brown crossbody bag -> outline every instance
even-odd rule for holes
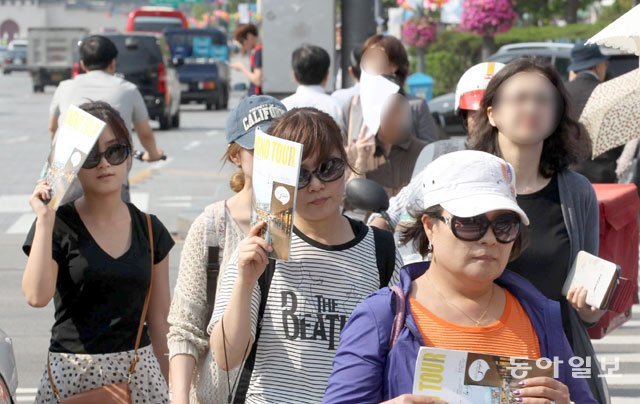
[[[128,370],[128,376],[126,381],[111,384],[99,387],[78,393],[63,399],[55,385],[51,369],[49,356],[47,360],[47,368],[49,381],[54,395],[58,403],[65,404],[131,404],[131,393],[129,385],[139,359],[138,352],[150,299],[154,275],[153,267],[154,265],[154,244],[151,218],[149,214],[146,214],[146,218],[150,245],[151,261],[151,278],[145,299],[137,334],[133,357]]]

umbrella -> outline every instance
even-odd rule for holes
[[[628,73],[600,84],[595,89],[590,96],[580,117],[580,122],[585,125],[592,140],[593,146],[593,158],[616,147],[623,145],[632,140],[640,137],[640,69],[636,69]]]
[[[597,44],[615,48],[640,56],[640,5],[633,8],[613,22],[587,41],[587,44]]]

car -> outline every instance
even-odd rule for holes
[[[212,110],[214,105],[217,109],[226,109],[228,104],[230,76],[228,63],[229,59],[229,50],[225,34],[216,28],[198,29],[178,29],[165,29],[164,34],[170,47],[178,72],[182,89],[181,99],[183,104],[193,102],[204,104],[207,110]]]
[[[8,46],[6,54],[4,57],[3,66],[3,74],[7,75],[13,72],[20,71],[28,71],[27,62],[27,40],[21,39],[11,40]]]
[[[9,52],[8,48],[4,46],[0,46],[0,65],[1,67],[4,63],[5,58],[9,53]]]
[[[18,402],[16,396],[18,384],[18,378],[15,358],[12,341],[4,331],[0,328],[0,404],[10,404]]]
[[[134,10],[130,12],[127,19],[126,28],[126,32],[151,32],[162,33],[165,29],[172,28],[188,28],[189,26],[186,16],[183,12],[170,7],[147,6]]]
[[[518,58],[525,57],[534,57],[541,58],[554,65],[564,81],[568,81],[569,73],[568,68],[571,58],[571,51],[574,45],[570,43],[542,42],[533,42],[529,43],[519,43],[502,46],[497,52],[488,57],[488,61],[499,62],[506,64]],[[428,102],[429,108],[436,122],[439,126],[445,137],[456,136],[467,136],[462,120],[454,111],[455,96],[452,92],[434,98]],[[601,47],[602,53],[609,56],[609,66],[607,70],[607,79],[613,78],[630,71],[638,67],[638,56],[626,54],[614,49]]]
[[[152,33],[104,33],[103,35],[113,41],[118,51],[116,67],[116,74],[136,85],[142,95],[151,119],[159,122],[161,131],[180,126],[181,88],[177,72],[172,60],[169,48],[163,35]],[[80,74],[79,59],[74,63],[73,76]]]

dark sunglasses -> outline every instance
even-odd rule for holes
[[[346,167],[346,162],[340,158],[331,158],[320,164],[314,172],[301,167],[299,176],[298,189],[301,189],[309,185],[313,176],[315,176],[321,181],[325,183],[335,181],[344,175]]]
[[[98,166],[103,156],[110,165],[120,165],[129,157],[130,151],[129,146],[122,144],[115,144],[110,146],[103,152],[99,152],[97,147],[94,147],[87,157],[82,167],[86,169],[91,169]]]
[[[500,215],[493,220],[489,220],[485,214],[467,218],[456,217],[458,216],[447,217],[437,214],[429,214],[429,216],[440,220],[450,227],[454,236],[463,241],[477,241],[483,238],[490,226],[492,229],[496,240],[501,243],[506,244],[513,242],[518,238],[521,230],[521,221],[519,215],[512,213],[506,213]]]

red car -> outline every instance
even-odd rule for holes
[[[189,26],[186,15],[182,12],[169,7],[141,7],[130,12],[128,16],[126,27],[126,32],[152,32],[161,33],[168,28],[188,28]]]

